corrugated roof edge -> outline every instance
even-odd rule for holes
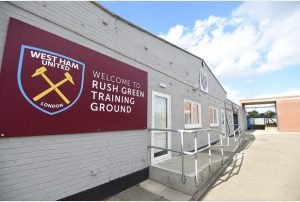
[[[180,50],[197,58],[198,59],[202,60],[205,64],[205,65],[217,81],[225,93],[227,94],[226,90],[223,87],[219,81],[213,73],[209,67],[203,59],[181,48],[171,43],[166,40],[161,38],[142,28],[136,25],[121,17],[117,15],[108,9],[103,6],[99,3],[94,1],[91,2],[93,3],[100,8],[115,18],[117,18],[125,22],[129,25],[135,28],[152,36]]]

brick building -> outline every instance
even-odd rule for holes
[[[283,96],[281,97],[275,97],[263,98],[251,99],[241,100],[240,102],[243,107],[247,105],[264,104],[275,104],[275,110],[277,114],[277,127],[278,131],[283,132],[300,132],[300,96]]]
[[[0,61],[1,65],[0,80],[0,135],[0,200],[100,200],[141,181],[148,178],[149,165],[178,154],[149,149],[148,145],[155,144],[170,148],[180,148],[180,140],[169,133],[148,132],[145,128],[213,128],[221,130],[225,127],[233,134],[234,123],[245,126],[245,110],[227,99],[227,94],[204,60],[136,26],[112,13],[94,2],[0,2]],[[117,109],[113,103],[103,98],[97,83],[87,84],[92,68],[99,72],[107,72],[97,78],[109,80],[111,85],[106,92],[128,84],[126,78],[141,80],[144,84],[144,91],[139,93],[135,90],[127,90],[123,92],[127,97],[122,101],[129,108]],[[66,94],[71,86],[78,85],[78,79],[82,79],[81,88],[77,89],[80,94]],[[40,58],[43,66],[25,75],[26,68],[31,68],[30,64],[38,64]],[[185,150],[192,150],[193,139],[185,135]],[[32,88],[40,88],[45,91],[33,98],[30,94]],[[102,99],[101,103],[82,106],[88,99]],[[53,104],[41,100],[51,96],[62,104]],[[55,84],[49,80],[64,74],[66,78]],[[205,135],[198,143],[199,147],[207,145],[207,139]],[[54,65],[58,57],[62,63],[56,66],[55,73],[50,74]],[[219,135],[211,133],[211,142],[219,141]],[[87,72],[72,80],[71,75],[77,75],[79,69]],[[39,81],[43,83],[32,85],[28,84]],[[99,90],[92,94],[91,88]],[[74,62],[67,65],[66,60]],[[124,77],[119,77],[112,74],[119,74]],[[114,88],[111,83],[118,83]],[[68,114],[67,120],[62,118]],[[87,65],[94,62],[95,66]],[[62,84],[68,81],[68,86]],[[142,75],[137,77],[135,73]]]

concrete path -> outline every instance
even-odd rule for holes
[[[190,200],[192,196],[190,196],[165,186],[152,180],[148,179],[136,185],[121,192],[116,195],[106,199],[106,201],[186,201]]]
[[[258,134],[249,136],[252,140],[248,146],[235,156],[231,164],[223,173],[214,184],[210,190],[201,200],[212,200],[216,201],[220,200],[227,201],[237,200],[242,201],[246,200],[250,201],[254,200],[258,201],[263,200],[300,200],[300,134]]]

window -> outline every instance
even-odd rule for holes
[[[224,126],[225,125],[225,121],[224,110],[221,110],[221,125]]]
[[[200,128],[201,126],[201,105],[198,103],[186,100],[184,102],[184,114],[185,128]]]
[[[218,112],[217,108],[211,107],[209,107],[209,118],[210,126],[217,126],[219,125],[218,118]]]

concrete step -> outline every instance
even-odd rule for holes
[[[192,196],[199,191],[202,187],[210,178],[215,173],[221,168],[222,164],[222,159],[219,145],[219,141],[218,143],[211,147],[211,168],[209,165],[209,158],[208,151],[202,152],[197,155],[198,175],[198,182],[196,182],[195,165],[195,156],[184,155],[184,163],[185,183],[182,182],[182,176],[181,172],[182,168],[182,161],[181,156],[176,156],[152,165],[150,167],[149,174],[149,178],[164,185],[168,187]],[[224,151],[224,161],[226,161],[232,153],[238,149],[238,143],[234,141],[232,136],[229,141],[230,141],[230,146],[226,147],[223,147]],[[225,141],[224,144],[228,142]]]

